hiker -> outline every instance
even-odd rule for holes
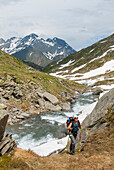
[[[77,133],[80,127],[81,130],[81,125],[79,121],[77,116],[75,117],[74,118],[74,119],[69,125],[67,129],[68,131],[69,129],[71,141],[70,150],[70,151],[74,156],[75,154],[75,147],[76,141]]]

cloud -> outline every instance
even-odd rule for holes
[[[113,20],[114,16],[114,1],[112,0],[60,0],[56,1],[50,0],[31,0],[33,1],[27,0],[1,0],[0,3],[1,7],[0,14],[0,37],[7,39],[11,36],[23,36],[27,35],[32,32],[33,32],[44,37],[51,37],[51,38],[56,36],[65,40],[70,44],[73,48],[78,49],[85,47],[95,42],[101,38],[101,37],[105,37],[111,34],[114,30],[114,24]]]

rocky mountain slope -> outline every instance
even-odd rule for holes
[[[112,35],[96,43],[69,56],[64,59],[58,61],[53,63],[53,64],[47,66],[44,70],[45,72],[49,72],[50,74],[54,76],[59,77],[66,79],[73,80],[80,83],[89,85],[93,86],[106,85],[104,84],[110,85],[114,84],[114,34],[112,34]]]
[[[45,66],[55,60],[57,60],[61,58],[64,58],[69,55],[75,52],[77,52],[69,46],[65,41],[56,37],[55,37],[52,39],[49,38],[45,40],[45,39],[39,37],[39,36],[35,34],[31,34],[27,36],[26,36],[23,38],[21,38],[13,37],[7,40],[0,39],[0,49],[1,49],[7,53],[8,53],[20,59],[28,61],[36,64],[41,66]]]
[[[81,92],[88,87],[85,87],[87,86],[77,84],[77,83],[60,79],[54,77],[42,72],[40,72],[26,65],[21,61],[13,56],[9,55],[4,52],[0,50],[0,103],[6,104],[6,108],[10,115],[9,116],[9,122],[15,122],[25,118],[29,116],[29,114],[38,114],[41,112],[50,111],[71,110],[71,103],[75,102],[78,95],[74,92],[76,91]]]

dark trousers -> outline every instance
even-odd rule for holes
[[[77,133],[71,133],[70,137],[71,141],[70,150],[74,155],[75,152],[75,147],[76,141]]]

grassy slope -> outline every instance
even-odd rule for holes
[[[12,157],[10,157],[7,155],[0,157],[0,170],[4,170],[5,169],[9,170],[18,169],[20,170],[24,168],[24,169],[28,169],[39,170],[37,169],[44,170],[54,170],[59,169],[64,170],[68,169],[73,170],[86,170],[90,169],[101,170],[99,169],[113,170],[114,168],[114,110],[111,109],[113,108],[109,108],[108,114],[103,118],[107,121],[108,127],[103,130],[97,131],[97,132],[90,135],[88,139],[86,144],[83,149],[80,153],[77,151],[75,156],[73,156],[67,153],[64,153],[47,157],[42,157],[38,156],[32,152],[31,151],[27,151],[17,148],[16,148],[14,153]]]
[[[74,82],[69,81],[56,78],[45,73],[37,71],[37,70],[31,68],[31,69],[21,61],[18,59],[10,55],[9,55],[2,51],[0,51],[0,75],[1,77],[5,77],[7,74],[11,74],[16,76],[16,80],[17,84],[21,84],[22,81],[26,83],[27,84],[30,80],[37,84],[45,90],[53,94],[58,97],[60,92],[67,91],[69,94],[71,91],[72,90],[82,90],[87,86],[80,85]],[[2,79],[2,82],[0,82],[1,84],[3,81]]]

